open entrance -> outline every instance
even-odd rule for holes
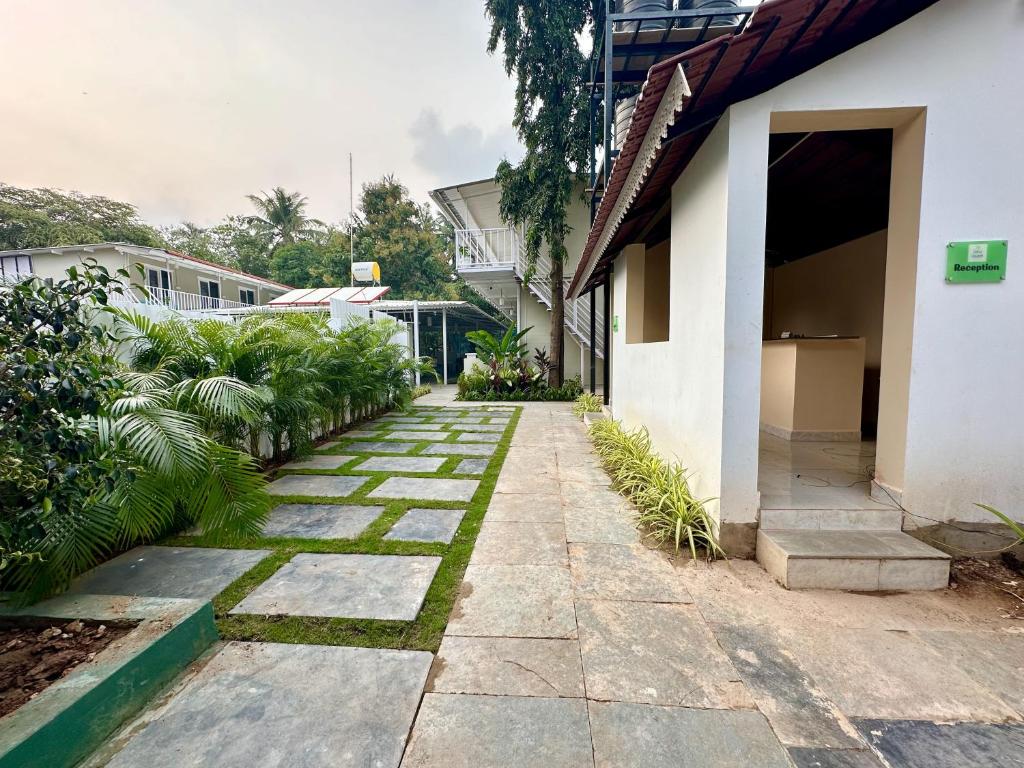
[[[772,133],[769,154],[761,393],[761,425],[758,485],[761,499],[762,527],[828,527],[823,517],[850,518],[849,511],[879,517],[879,527],[899,527],[898,503],[870,490],[876,462],[890,211],[890,186],[893,163],[893,132],[891,128],[851,130],[818,130]]]

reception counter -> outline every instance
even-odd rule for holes
[[[865,339],[856,337],[774,339],[763,342],[762,353],[760,417],[762,429],[784,439],[799,441],[860,441],[861,416],[865,362]]]

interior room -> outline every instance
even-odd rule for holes
[[[762,509],[793,510],[869,509],[893,506],[869,498],[877,432],[892,144],[892,130],[859,130],[772,134],[769,147],[769,160],[763,325],[759,483]]]

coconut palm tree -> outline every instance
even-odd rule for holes
[[[306,197],[297,192],[288,193],[281,187],[276,187],[269,193],[247,196],[260,214],[246,218],[248,222],[272,232],[274,246],[294,244],[297,238],[310,237],[321,233],[326,226],[323,221],[305,216],[307,201]]]

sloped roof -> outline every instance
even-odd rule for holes
[[[391,290],[388,286],[371,286],[357,287],[293,289],[269,302],[269,306],[329,306],[331,298],[336,298],[350,303],[363,304],[368,304],[378,300]]]
[[[679,176],[729,105],[756,96],[890,29],[938,1],[934,0],[765,0],[743,28],[652,66],[642,89],[621,151],[613,165],[609,180],[567,295],[574,296],[602,281],[609,260],[658,214],[666,191]],[[638,189],[624,189],[674,75],[681,66],[691,95],[672,107],[675,114],[652,157],[644,157],[643,180]],[[634,198],[624,201],[627,211],[619,204],[624,192]]]

